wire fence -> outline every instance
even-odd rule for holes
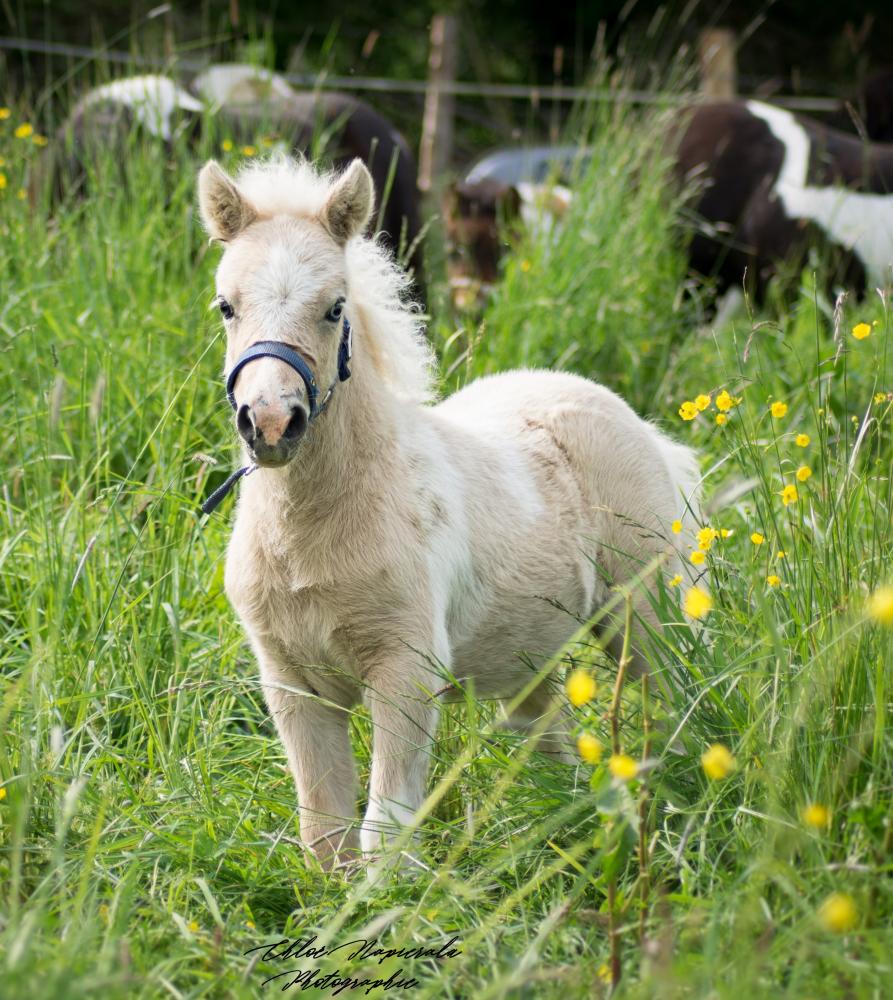
[[[440,91],[459,97],[520,101],[536,104],[551,102],[569,103],[596,102],[646,104],[689,104],[701,96],[697,92],[673,93],[638,89],[577,86],[550,84],[539,86],[477,82],[449,81],[439,85]],[[207,68],[209,60],[189,57],[158,57],[138,55],[133,52],[0,36],[0,49],[110,63],[171,72],[197,73]],[[280,76],[299,87],[424,96],[429,86],[428,81],[337,74],[281,72]],[[840,109],[841,101],[832,97],[774,94],[760,98],[796,111],[833,112]],[[744,100],[749,95],[738,95]]]

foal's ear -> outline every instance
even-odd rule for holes
[[[211,237],[225,242],[233,239],[257,217],[256,211],[244,197],[232,179],[214,160],[209,160],[202,169],[198,179],[200,212],[206,229]]]
[[[360,159],[356,158],[334,184],[321,214],[321,220],[335,240],[342,245],[365,229],[372,212],[374,197],[373,181],[367,168]]]

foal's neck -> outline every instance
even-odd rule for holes
[[[315,547],[325,545],[327,539],[341,538],[344,543],[348,534],[374,533],[374,523],[389,498],[402,487],[399,435],[400,417],[407,405],[397,398],[375,370],[366,346],[359,337],[350,380],[337,385],[326,410],[313,420],[294,459],[282,469],[262,469],[252,476],[252,492],[267,509],[266,514],[281,521],[290,534]]]

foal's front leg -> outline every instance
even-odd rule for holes
[[[355,762],[349,738],[349,711],[321,703],[310,693],[295,693],[286,689],[288,683],[264,674],[263,681],[265,698],[287,754],[297,789],[302,840],[316,855],[325,867],[357,857],[359,848],[355,817],[357,786]]]
[[[437,683],[414,664],[396,662],[390,665],[386,672],[380,671],[370,678],[367,698],[373,723],[373,749],[368,806],[361,830],[361,845],[365,856],[372,856],[398,836],[424,801],[431,749],[439,715],[438,705],[432,693]]]

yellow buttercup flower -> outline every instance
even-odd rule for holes
[[[197,933],[199,930],[199,926],[197,922],[193,920],[188,923],[187,926],[188,930],[193,933]]]
[[[812,469],[808,466],[805,465],[798,468],[796,474],[797,481],[803,482],[807,481],[812,475]]]
[[[669,581],[669,587],[676,587],[680,585],[683,579],[682,574],[675,574]]]
[[[256,929],[255,923],[251,920],[245,920],[244,925],[247,929],[252,930]]]
[[[692,564],[696,565],[700,565],[705,562],[706,556],[704,552],[700,550],[693,550],[689,557]]]
[[[7,796],[7,792],[6,788],[0,787],[0,801],[3,801]]]
[[[715,421],[717,425],[722,426],[726,424],[728,420],[728,416],[724,413],[718,413],[716,416]]]
[[[601,743],[593,735],[586,733],[581,733],[577,739],[577,749],[580,756],[583,761],[590,764],[597,764],[601,757],[603,750]]]
[[[635,778],[638,772],[638,764],[634,759],[625,754],[613,754],[609,760],[608,765],[610,773],[615,777],[623,781],[629,781]]]
[[[887,394],[884,392],[877,392],[873,398],[875,404],[881,404],[887,401]],[[0,161],[0,167],[4,164]]]
[[[793,484],[785,485],[781,493],[782,501],[785,507],[798,501],[798,493],[796,488]]]
[[[679,534],[682,530],[682,521],[678,519],[673,521],[671,525],[671,529],[674,534]]]
[[[710,526],[706,526],[699,530],[696,535],[699,547],[703,551],[709,551],[714,540],[719,537],[719,532]]]
[[[693,618],[700,619],[710,612],[713,606],[713,601],[711,596],[704,590],[698,586],[694,586],[687,591],[684,601],[684,609],[687,614]]]
[[[864,322],[860,322],[852,328],[852,335],[858,340],[862,340],[868,337],[871,333],[872,329],[870,325]]]
[[[796,436],[795,440],[795,444],[799,447],[803,448],[807,447],[810,443],[810,436],[804,433],[801,433]]]
[[[765,540],[765,536],[759,532],[755,532],[751,534],[750,539],[753,544],[757,546],[762,545]]]
[[[733,399],[727,390],[723,390],[716,396],[716,405],[717,409],[723,412],[729,411],[734,405],[734,401]]]
[[[788,411],[788,405],[781,401],[776,401],[771,404],[770,411],[773,418],[779,419],[785,416]]]
[[[711,399],[710,395],[704,394],[700,394],[694,399],[694,404],[699,411],[704,411],[711,405]]]
[[[16,138],[29,138],[33,133],[33,126],[27,123],[23,123],[14,130],[14,134]]]
[[[612,974],[610,966],[603,962],[597,969],[596,973],[599,979],[604,983],[609,985],[612,981]]]
[[[693,402],[689,401],[684,401],[681,405],[678,412],[681,418],[686,421],[690,421],[697,417],[699,411]]]
[[[853,898],[846,893],[836,892],[828,896],[819,907],[818,914],[819,921],[826,931],[841,934],[846,933],[853,930],[857,926],[859,915]]]
[[[9,118],[11,114],[10,108],[6,107],[0,107],[0,120],[5,120]]]
[[[256,155],[257,151],[256,147],[252,145],[246,145],[241,148],[241,153],[247,157],[252,157]]]
[[[520,263],[520,268],[523,273],[528,273],[531,269],[531,264],[529,260],[525,258]]]
[[[6,189],[7,185],[7,178],[4,173],[0,173],[0,190]]]
[[[779,550],[776,554],[776,558],[780,560],[786,558],[787,554],[785,550]]]
[[[893,586],[882,586],[869,597],[866,607],[868,616],[884,626],[893,626]]]
[[[578,668],[570,674],[566,681],[566,690],[569,700],[574,707],[579,707],[592,700],[595,696],[597,688],[595,681],[589,673]]]
[[[781,585],[781,580],[779,576],[775,575],[769,575],[766,580],[767,584],[771,587],[777,587]]]
[[[232,140],[228,139],[224,139],[221,143],[221,147],[224,152],[230,152],[233,148],[233,144]]]
[[[801,812],[801,820],[806,825],[818,829],[824,829],[829,826],[831,818],[830,810],[825,806],[817,803],[813,803],[804,807]]]
[[[720,529],[720,537],[723,539],[730,537],[734,534],[734,529],[728,529],[722,528],[724,529]]]
[[[710,746],[701,756],[701,763],[704,771],[709,779],[715,781],[725,779],[736,767],[735,759],[729,750],[724,745],[716,743]]]
[[[35,145],[39,147],[43,147],[47,145],[48,141],[47,137],[39,134],[34,135],[32,140]]]

